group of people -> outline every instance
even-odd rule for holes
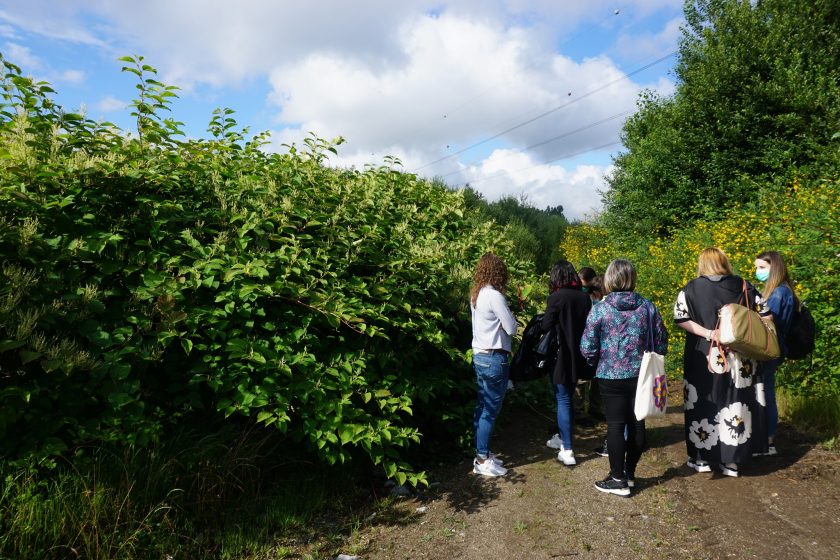
[[[762,252],[755,260],[755,278],[765,286],[762,292],[734,273],[726,254],[713,246],[700,253],[695,277],[678,293],[673,311],[675,324],[687,332],[683,359],[686,466],[698,472],[711,472],[715,467],[724,475],[738,477],[738,467],[754,456],[776,454],[774,439],[778,417],[775,395],[775,373],[785,354],[784,339],[799,304],[782,255],[775,251]],[[544,333],[557,328],[557,357],[550,379],[555,396],[558,433],[546,444],[559,450],[557,460],[567,466],[575,465],[573,397],[578,381],[595,377],[607,425],[606,453],[609,458],[609,474],[594,484],[599,491],[627,497],[635,486],[635,471],[646,445],[645,421],[635,418],[634,407],[637,381],[645,350],[665,355],[668,348],[668,334],[658,308],[653,303],[636,292],[637,269],[628,260],[616,259],[609,264],[602,278],[591,269],[578,270],[565,259],[554,264],[549,274],[549,295],[541,326]],[[474,415],[476,453],[472,472],[486,476],[504,476],[508,470],[490,448],[491,434],[507,390],[512,337],[517,333],[517,322],[506,301],[508,274],[504,261],[490,252],[478,260],[470,296],[473,329],[472,362],[478,385],[478,397]],[[759,363],[719,344],[718,311],[728,303],[743,303],[759,313],[763,320],[774,321],[783,356],[773,361]]]

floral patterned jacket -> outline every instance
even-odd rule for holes
[[[661,316],[654,304],[635,292],[614,292],[607,295],[600,304],[594,307],[588,317],[580,345],[581,352],[590,365],[597,365],[596,378],[607,379],[624,379],[637,377],[647,344],[650,317],[653,321],[653,351],[663,355],[667,352],[668,342],[668,335]]]

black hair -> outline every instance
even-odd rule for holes
[[[573,265],[569,262],[565,260],[560,260],[555,262],[550,272],[549,281],[549,291],[552,292],[558,289],[567,288],[580,289],[581,285],[580,279]]]

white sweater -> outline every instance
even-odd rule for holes
[[[505,297],[498,291],[488,285],[482,288],[477,296],[475,306],[471,306],[473,339],[472,339],[473,352],[485,351],[495,349],[501,349],[511,352],[511,337],[516,334],[517,322],[508,307]]]

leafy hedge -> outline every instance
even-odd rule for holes
[[[303,152],[292,146],[286,155],[262,151],[267,136],[238,131],[230,110],[217,110],[210,124],[211,140],[178,140],[180,122],[162,116],[175,90],[155,80],[153,68],[127,57],[125,70],[137,75],[140,95],[133,105],[137,134],[62,111],[51,99],[52,88],[22,76],[18,67],[6,61],[0,126],[0,439],[5,459],[51,456],[83,442],[107,440],[147,443],[172,423],[247,417],[287,433],[290,441],[306,442],[329,463],[347,460],[358,450],[400,481],[423,479],[401,459],[401,450],[419,441],[421,425],[462,422],[472,386],[463,351],[470,344],[466,298],[473,264],[486,249],[510,254],[511,245],[500,228],[465,208],[463,196],[386,166],[359,171],[330,169],[325,162],[337,144],[310,137]]]

